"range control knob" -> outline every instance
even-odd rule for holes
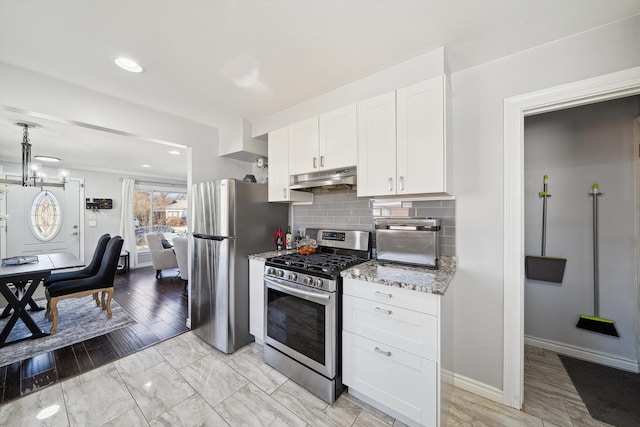
[[[288,279],[292,281],[296,281],[298,276],[297,275],[296,273],[290,273],[288,277]]]
[[[316,279],[314,283],[314,286],[319,288],[320,287],[322,286],[323,282],[323,280],[321,279]]]
[[[306,285],[311,285],[313,281],[314,280],[310,277],[308,276],[304,278],[303,283]]]
[[[276,276],[279,277],[283,277],[284,273],[282,270],[276,270],[275,273]]]
[[[267,270],[267,274],[272,275],[274,274],[275,270],[273,267],[269,267]]]

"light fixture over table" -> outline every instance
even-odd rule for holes
[[[38,165],[31,162],[31,146],[29,136],[29,128],[34,128],[38,125],[30,123],[19,122],[15,124],[23,128],[22,153],[22,180],[4,179],[0,179],[0,183],[9,184],[21,185],[25,187],[34,187],[38,186],[43,187],[45,186],[65,188],[65,183],[68,182],[68,173],[60,175],[60,182],[44,182],[44,175],[41,169]]]

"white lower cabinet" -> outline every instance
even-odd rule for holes
[[[404,422],[425,426],[438,426],[440,422],[440,365],[441,361],[440,332],[440,296],[406,289],[383,285],[367,281],[345,278],[343,292],[343,382],[358,397],[362,397]]]
[[[265,263],[264,260],[249,259],[249,331],[255,338],[256,342],[261,344],[264,339],[264,283],[263,279]]]
[[[395,411],[424,425],[433,426],[436,419],[437,398],[436,391],[436,363],[432,361],[367,338],[344,331],[343,336],[343,383]]]

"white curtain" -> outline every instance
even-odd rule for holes
[[[137,258],[136,247],[136,239],[134,225],[134,212],[133,207],[134,187],[135,179],[123,178],[122,181],[122,205],[120,221],[120,227],[119,234],[124,239],[123,246],[123,250],[129,251],[131,267],[135,267]]]

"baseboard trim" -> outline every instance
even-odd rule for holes
[[[188,318],[186,320],[186,327],[189,329],[191,329],[191,320],[192,319]]]
[[[494,387],[470,378],[458,374],[454,374],[453,379],[453,384],[454,386],[478,395],[501,404],[505,404],[503,391]]]
[[[525,344],[553,351],[560,354],[591,362],[631,372],[635,373],[639,373],[639,362],[606,353],[600,352],[550,340],[543,339],[525,335],[524,340]]]

